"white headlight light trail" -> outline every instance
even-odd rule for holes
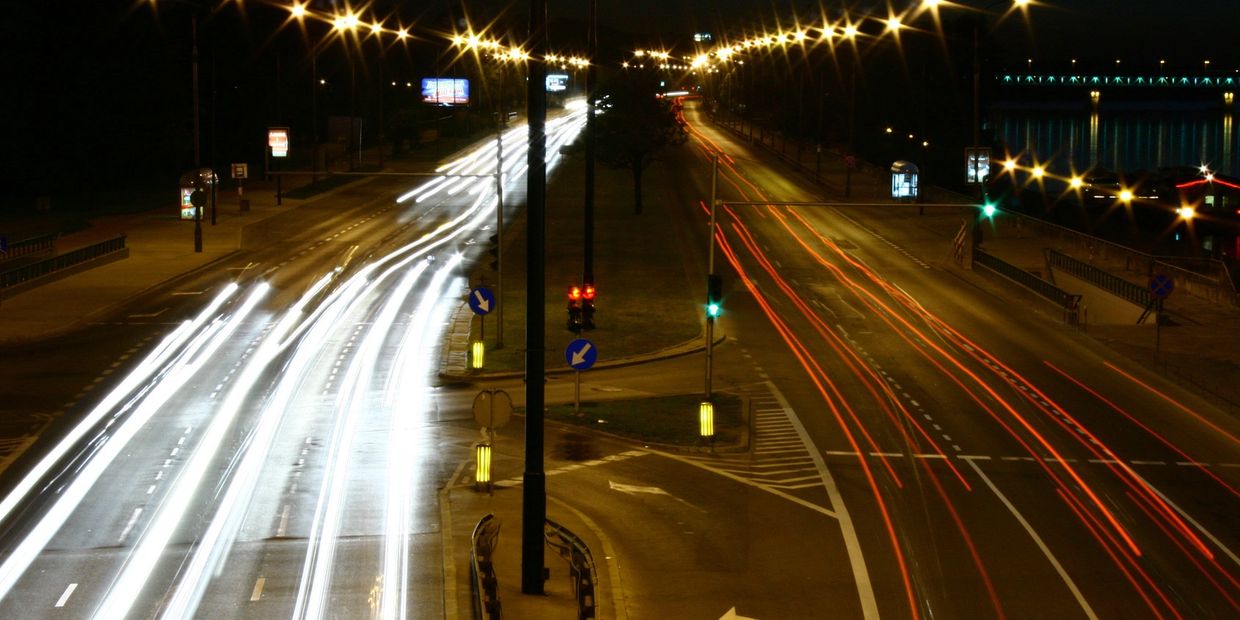
[[[226,339],[214,337],[220,323],[218,319],[209,324],[179,350],[177,359],[159,381],[80,469],[61,494],[28,534],[0,565],[0,598],[6,595],[15,583],[61,527],[98,479],[134,437],[184,383],[198,372],[199,364],[189,363],[190,358],[201,360],[208,356],[199,353],[215,351]],[[235,289],[230,288],[198,316],[202,320],[214,313]],[[242,307],[226,323],[233,326],[239,324],[248,308]],[[164,351],[173,351],[173,347],[166,347]]]
[[[225,406],[221,414],[214,415],[199,444],[194,450],[158,512],[127,559],[120,575],[112,585],[95,616],[102,618],[118,618],[126,615],[149,577],[188,506],[231,423],[236,407]],[[196,357],[206,359],[232,334],[270,290],[266,283],[259,283],[253,289],[243,304],[211,341],[211,347],[202,349]],[[196,371],[199,365],[186,366]]]
[[[233,284],[226,287],[194,319],[183,322],[169,334],[112,390],[58,443],[24,476],[0,504],[0,523],[5,520],[13,508],[66,453],[76,445],[79,440],[89,432],[115,407],[141,384],[157,374],[169,359],[177,353],[185,342],[214,315],[218,309],[238,288]]]
[[[382,584],[378,617],[387,620],[408,617],[409,545],[411,494],[416,459],[421,452],[417,434],[417,422],[424,420],[429,404],[426,399],[431,362],[430,355],[422,349],[427,342],[438,342],[439,334],[431,327],[443,323],[433,321],[436,306],[446,291],[446,282],[461,262],[462,256],[457,254],[438,270],[423,292],[411,323],[406,329],[384,392],[387,396],[385,403],[389,411],[391,432],[390,437],[385,518]]]

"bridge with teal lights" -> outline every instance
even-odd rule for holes
[[[1003,86],[1056,87],[1085,87],[1090,88],[1113,87],[1138,88],[1185,88],[1208,89],[1232,89],[1240,87],[1240,77],[1230,76],[1156,76],[1102,75],[1038,74],[1024,74],[1004,73],[996,76],[996,81]]]

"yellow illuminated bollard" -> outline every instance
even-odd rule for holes
[[[485,344],[483,341],[474,341],[471,345],[471,349],[470,360],[472,369],[482,369],[484,364]]]
[[[700,436],[704,438],[713,437],[714,433],[713,408],[713,404],[709,401],[704,401],[700,403],[699,412]]]
[[[491,466],[491,445],[486,443],[481,443],[476,445],[475,449],[476,459],[476,465],[475,480],[478,485],[489,485],[491,481],[491,476],[490,472]]]

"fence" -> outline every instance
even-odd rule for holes
[[[36,281],[61,272],[68,273],[70,269],[92,261],[104,258],[122,258],[127,255],[126,240],[125,234],[115,238],[65,253],[57,256],[0,273],[0,290],[10,289],[24,285],[31,285]]]
[[[1089,259],[1086,264],[1094,265],[1104,263],[1144,277],[1160,272],[1175,280],[1176,288],[1203,299],[1221,304],[1240,305],[1240,295],[1230,272],[1225,263],[1216,259],[1202,258],[1187,258],[1151,255],[1068,228],[1036,218],[1004,210],[1002,220],[1011,222],[1015,226],[1039,235],[1056,238],[1064,248],[1075,248],[1087,254]]]
[[[1014,282],[1026,288],[1062,308],[1071,308],[1075,296],[1059,288],[1053,284],[1021,268],[1006,262],[986,252],[979,247],[973,249],[973,265],[982,265],[993,272]]]
[[[26,256],[45,254],[53,254],[55,250],[55,242],[57,235],[53,233],[30,238],[19,241],[9,243],[6,251],[0,254],[0,264]]]

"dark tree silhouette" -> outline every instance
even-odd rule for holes
[[[657,96],[660,91],[658,78],[653,73],[639,70],[627,70],[617,74],[600,88],[598,98],[599,114],[595,122],[598,162],[613,168],[627,168],[632,171],[634,182],[634,214],[642,213],[642,172],[657,152],[665,146],[685,143],[688,135],[676,112],[673,102]]]

